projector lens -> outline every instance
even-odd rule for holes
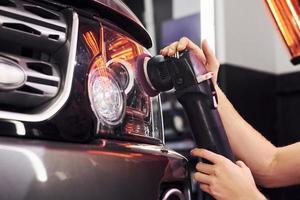
[[[121,89],[118,83],[114,78],[111,73],[108,69],[98,69],[90,74],[89,89],[90,99],[94,110],[101,123],[105,125],[112,126],[119,125],[122,121],[125,111],[125,98],[124,93]]]

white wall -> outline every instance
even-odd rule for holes
[[[250,0],[246,1],[236,0],[216,0],[216,48],[216,52],[222,64],[223,62],[257,70],[279,74],[296,71],[300,71],[300,66],[296,67],[289,62],[290,58],[287,50],[281,40],[280,36],[275,27],[269,14],[266,6],[263,0]]]
[[[214,0],[190,0],[186,1],[182,0],[173,0],[173,17],[174,19],[179,18],[198,13],[200,13],[200,17],[201,25],[200,23],[201,31],[200,29],[201,35],[201,39],[205,39],[204,38],[208,39],[212,49],[215,50],[215,15],[213,11],[214,11]],[[203,20],[201,19],[205,19],[205,21]]]
[[[173,0],[173,17],[174,19],[184,17],[192,14],[199,13],[200,11],[200,0]]]

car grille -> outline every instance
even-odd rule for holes
[[[53,116],[65,103],[70,93],[75,62],[78,28],[78,15],[70,9],[60,10],[50,9],[34,4],[23,1],[15,0],[1,0],[0,5],[0,40],[1,44],[0,51],[0,79],[0,118],[5,119],[28,121],[43,121]]]

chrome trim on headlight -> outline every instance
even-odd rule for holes
[[[174,199],[174,197],[176,197],[180,200],[185,200],[183,193],[179,190],[175,188],[168,190],[164,195],[162,199],[163,200],[167,200]]]

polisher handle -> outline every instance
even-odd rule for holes
[[[175,94],[178,100],[182,105],[187,115],[193,134],[196,144],[198,147],[207,149],[222,155],[226,157],[232,161],[236,161],[235,160],[233,153],[230,147],[229,143],[224,127],[217,109],[214,105],[215,103],[213,97],[209,80],[200,83],[200,84],[189,87],[182,90],[176,90]]]

